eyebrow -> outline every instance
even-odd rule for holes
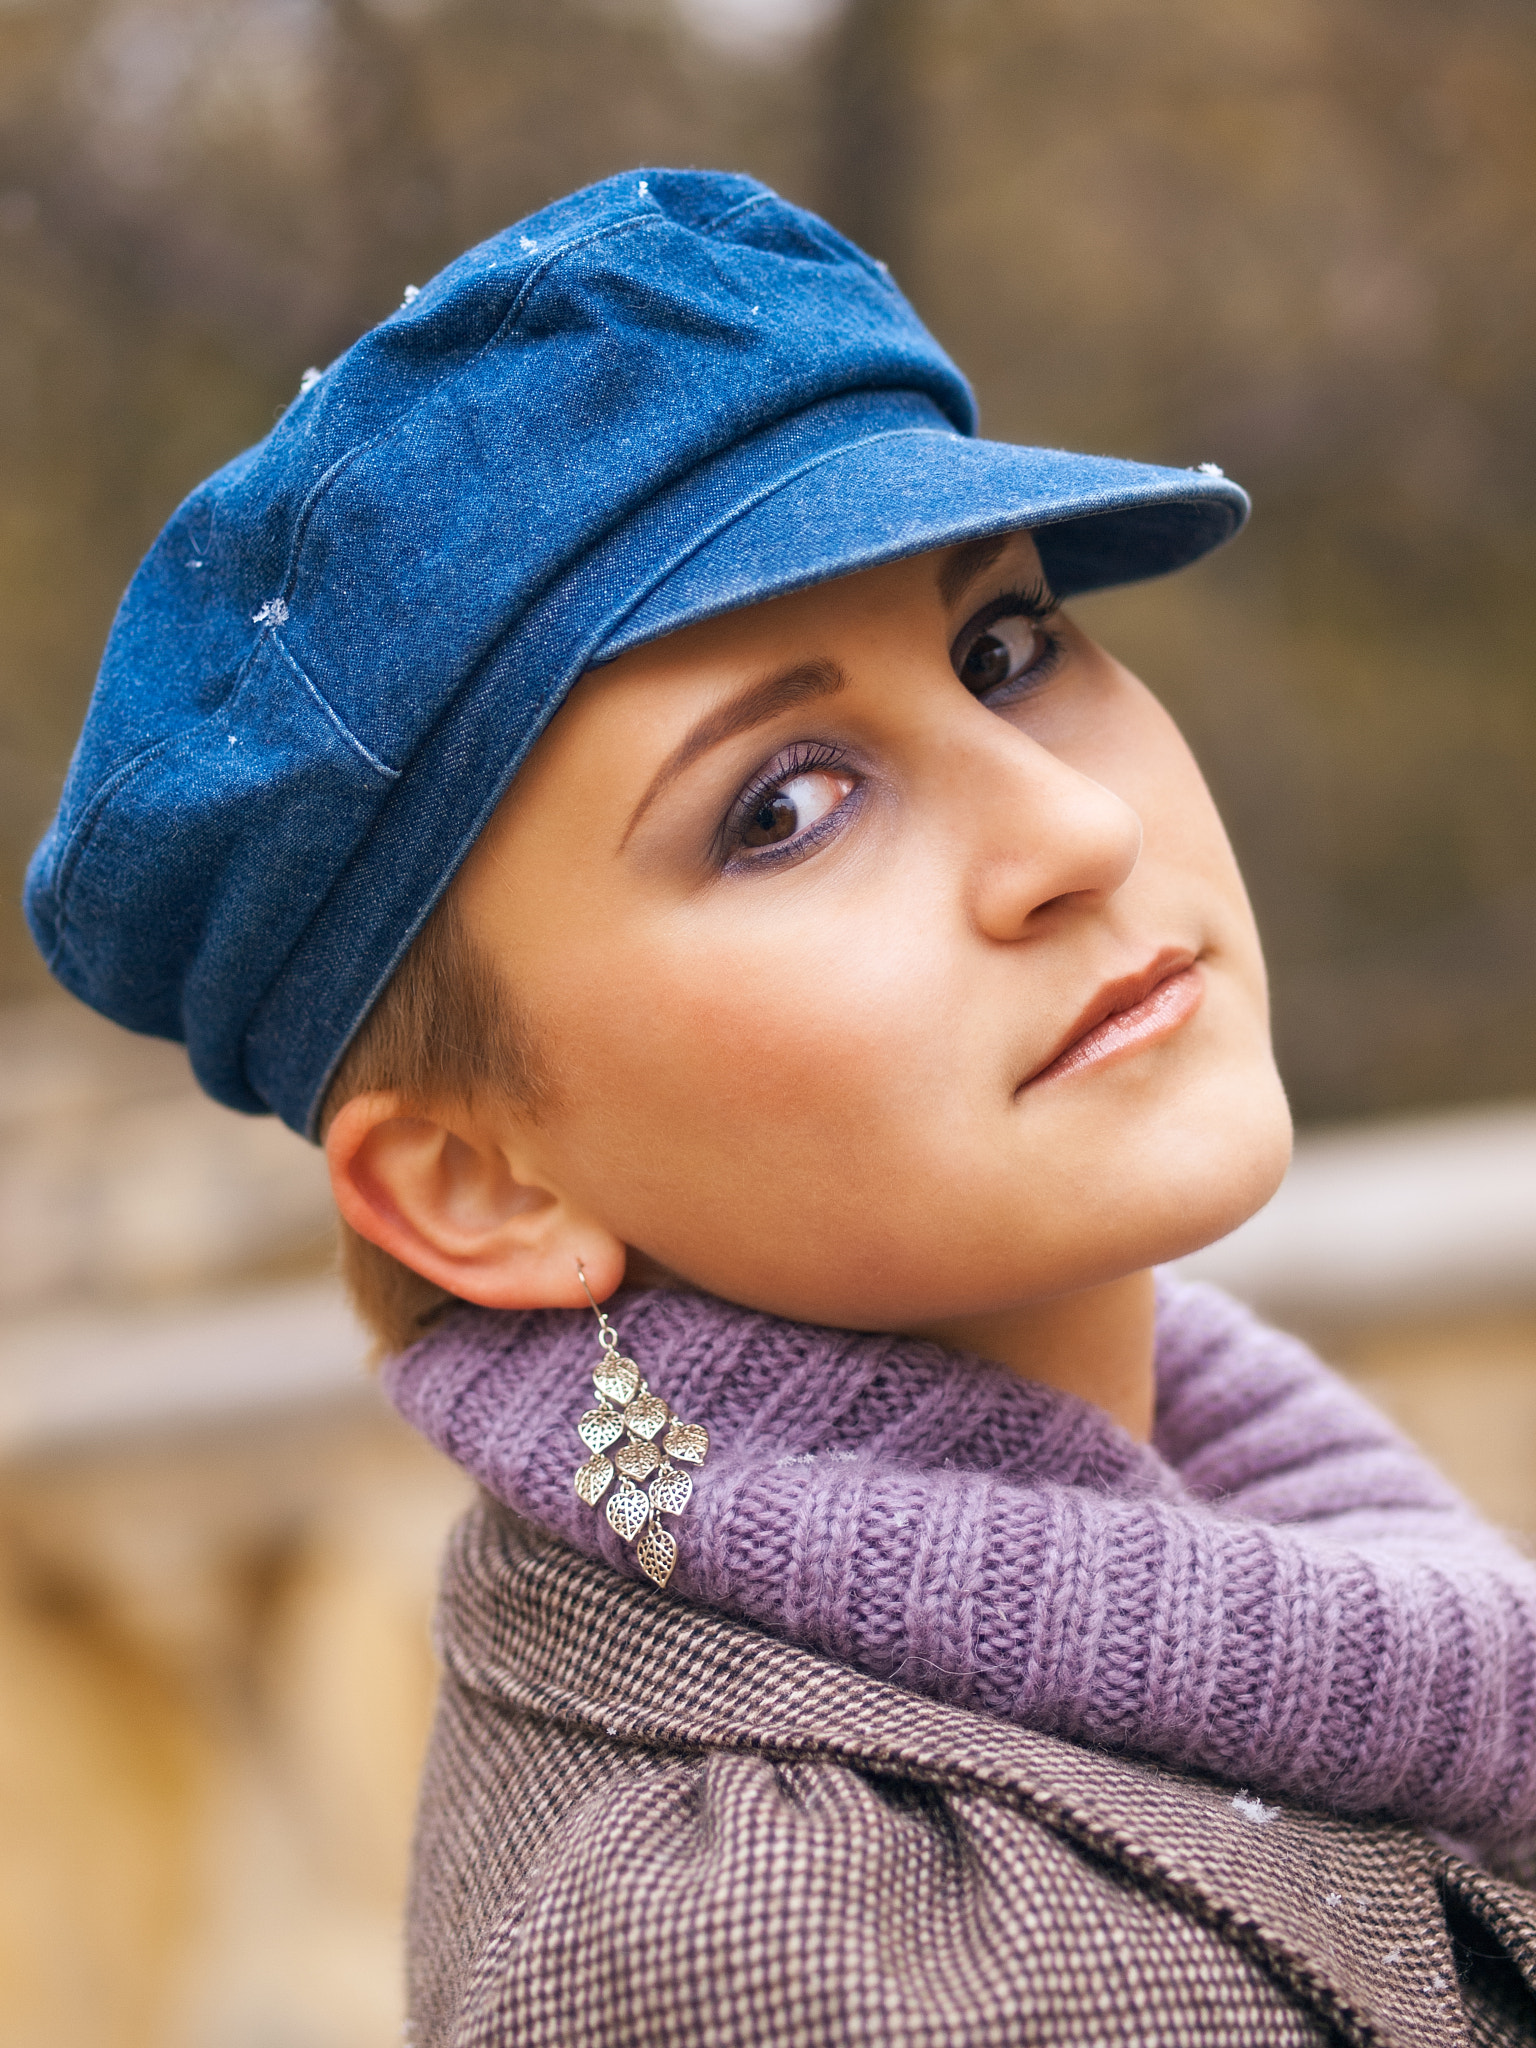
[[[938,571],[938,588],[941,599],[946,609],[952,607],[970,582],[993,564],[1005,551],[1016,535],[1011,529],[1000,534],[986,536],[961,544],[948,553]]]
[[[834,661],[818,659],[799,663],[754,682],[700,719],[660,766],[632,814],[619,845],[626,843],[646,812],[663,791],[697,759],[716,746],[799,705],[835,694],[847,687],[847,675]]]

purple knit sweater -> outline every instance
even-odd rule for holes
[[[1257,1791],[1353,1813],[1380,1811],[1516,1856],[1536,1841],[1536,1570],[1482,1523],[1414,1449],[1295,1340],[1268,1329],[1215,1290],[1163,1281],[1158,1304],[1156,1436],[1146,1449],[1091,1405],[922,1342],[791,1324],[692,1293],[653,1291],[610,1302],[622,1346],[677,1412],[708,1427],[712,1444],[687,1510],[670,1525],[680,1549],[671,1590],[911,1687],[1044,1730],[1215,1772]],[[463,1308],[384,1370],[400,1412],[497,1497],[545,1531],[634,1575],[634,1553],[571,1489],[598,1346],[590,1313],[499,1314]]]

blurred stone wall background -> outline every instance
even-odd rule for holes
[[[1225,468],[1253,490],[1258,514],[1241,543],[1173,583],[1084,602],[1082,616],[1165,696],[1208,768],[1251,882],[1271,956],[1282,1065],[1303,1123],[1360,1126],[1313,1139],[1284,1197],[1217,1269],[1329,1344],[1508,1525],[1536,1532],[1536,1124],[1519,1098],[1536,1097],[1536,575],[1536,18],[1529,0],[1163,0],[339,0],[0,0],[0,1447],[0,2035],[10,2048],[357,2048],[397,2036],[396,1926],[412,1789],[433,1687],[425,1628],[435,1552],[463,1489],[372,1397],[330,1270],[328,1207],[318,1160],[284,1131],[204,1103],[175,1049],[128,1038],[52,994],[14,907],[24,860],[51,809],[115,601],[177,499],[267,427],[298,385],[461,248],[567,188],[633,163],[705,162],[749,169],[825,212],[884,258],[977,384],[985,432]]]

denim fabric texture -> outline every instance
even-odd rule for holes
[[[983,533],[1032,526],[1058,595],[1159,574],[1194,560],[1238,530],[1248,500],[1221,475],[978,441],[970,389],[877,262],[754,180],[711,171],[628,172],[562,200],[466,253],[346,352],[296,399],[266,439],[209,479],[175,514],[124,596],[56,818],[28,870],[26,912],[49,968],[73,993],[130,1029],[185,1040],[200,1084],[234,1109],[275,1112],[310,1136],[326,1084],[347,1043],[553,712],[584,669],[683,624],[876,563]]]

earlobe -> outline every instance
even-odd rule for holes
[[[584,1305],[576,1268],[580,1261],[601,1299],[623,1278],[626,1250],[621,1240],[570,1205],[558,1189],[519,1172],[498,1134],[471,1116],[437,1116],[419,1111],[389,1091],[354,1096],[337,1112],[326,1135],[325,1146],[334,1196],[342,1216],[353,1229],[423,1277],[462,1299],[498,1309]]]

